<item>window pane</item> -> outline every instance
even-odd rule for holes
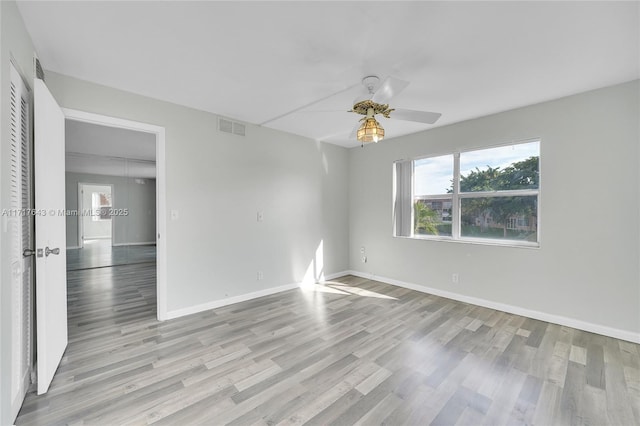
[[[537,189],[539,185],[539,142],[534,142],[460,153],[460,192],[466,192],[529,189]]]
[[[519,240],[533,242],[537,242],[537,196],[516,196],[514,197],[497,197],[465,198],[461,199],[461,236],[466,237],[486,238],[506,240]]]
[[[453,154],[444,156],[427,158],[414,161],[414,195],[427,195],[446,194],[452,192],[453,169]]]
[[[417,199],[414,203],[414,235],[429,235],[452,236],[452,199]]]
[[[96,192],[92,192],[92,221],[111,220],[111,193]]]

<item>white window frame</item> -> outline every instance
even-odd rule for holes
[[[460,159],[461,153],[471,152],[500,147],[537,142],[539,146],[538,166],[541,170],[542,142],[541,138],[529,139],[489,146],[480,147],[446,153],[440,153],[411,159],[411,218],[410,235],[397,235],[394,227],[394,237],[473,244],[492,245],[529,248],[539,248],[541,243],[541,196],[542,179],[541,177],[537,189],[529,189],[471,192],[460,193]],[[536,242],[516,240],[470,237],[461,235],[461,204],[463,199],[508,197],[510,196],[536,196],[537,210]],[[443,194],[416,196],[414,192],[415,184],[415,161],[428,158],[440,157],[444,155],[452,155],[454,163],[453,172],[453,192],[449,194]],[[417,199],[444,200],[452,200],[452,236],[415,234],[414,225],[414,213],[413,204]]]

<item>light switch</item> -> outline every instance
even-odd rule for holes
[[[263,211],[258,211],[257,214],[257,220],[258,222],[262,222],[264,220],[264,216]]]
[[[171,210],[170,213],[171,220],[173,220],[174,221],[179,219],[179,211],[177,210]]]

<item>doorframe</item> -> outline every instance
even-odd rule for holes
[[[115,204],[114,199],[114,184],[104,183],[78,182],[78,189],[77,187],[78,195],[77,211],[78,225],[78,231],[77,244],[79,248],[84,248],[84,210],[85,212],[84,199],[82,193],[84,186],[107,186],[111,188],[110,192],[112,201],[112,208]],[[114,222],[112,217],[111,222],[110,231],[111,246],[113,246],[115,232],[114,231]]]
[[[156,272],[157,319],[163,321],[167,319],[167,273],[166,262],[167,258],[166,231],[167,222],[166,213],[166,171],[165,148],[165,127],[129,120],[67,108],[62,108],[65,119],[87,123],[154,134],[156,138],[156,249],[157,253]]]

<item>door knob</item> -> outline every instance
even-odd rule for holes
[[[60,248],[57,248],[51,249],[48,247],[46,247],[45,250],[45,256],[49,256],[50,254],[59,255],[60,251]]]

